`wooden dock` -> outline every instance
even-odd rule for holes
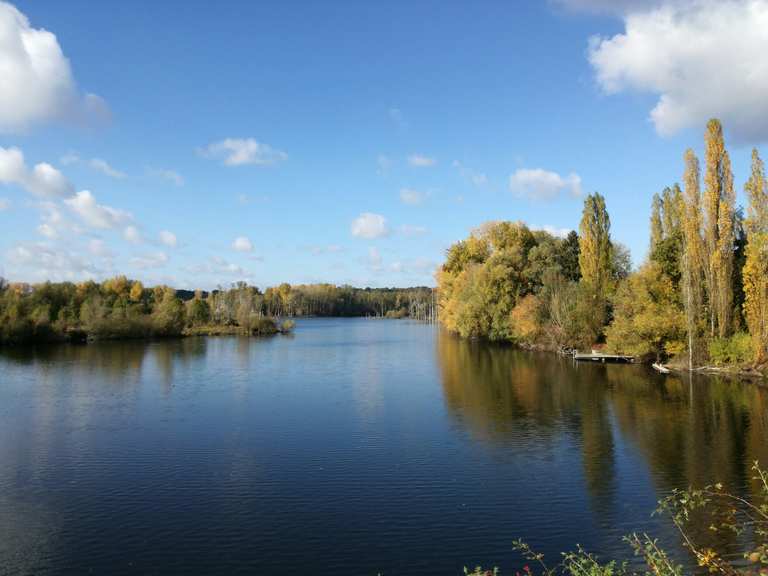
[[[582,353],[574,352],[573,357],[575,361],[587,361],[605,363],[631,363],[635,361],[633,356],[622,355],[606,354],[593,351],[590,353]]]

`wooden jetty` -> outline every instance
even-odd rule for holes
[[[582,353],[574,352],[573,357],[575,361],[587,361],[605,363],[630,363],[634,362],[634,357],[625,355],[607,354],[599,352],[593,350],[589,353]]]

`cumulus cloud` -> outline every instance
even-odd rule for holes
[[[25,15],[8,2],[0,2],[0,68],[4,80],[0,84],[0,132],[11,133],[23,131],[35,124],[56,119],[79,119],[106,114],[106,105],[99,97],[91,94],[83,96],[78,91],[68,60],[64,55],[55,34],[43,29],[33,28]]]
[[[147,269],[160,268],[166,265],[169,259],[167,255],[161,251],[156,252],[140,256],[136,256],[129,259],[130,263],[133,267],[140,269]]]
[[[209,158],[221,158],[224,165],[233,166],[250,164],[261,165],[272,165],[287,159],[287,153],[277,150],[266,144],[260,143],[252,138],[244,139],[228,138],[217,142],[212,143],[199,151],[202,155]]]
[[[160,242],[166,246],[173,248],[177,247],[177,238],[175,234],[167,230],[162,230],[159,234]]]
[[[72,197],[64,200],[64,204],[68,206],[85,224],[94,228],[107,229],[112,229],[128,223],[133,220],[130,213],[107,206],[98,204],[94,196],[90,191],[85,190],[79,192]]]
[[[233,249],[239,252],[253,252],[253,245],[249,238],[243,236],[239,236],[233,241],[232,246]]]
[[[0,148],[0,183],[16,185],[37,196],[44,197],[50,197],[63,196],[70,193],[73,189],[71,183],[64,177],[62,173],[48,163],[38,163],[31,170],[27,167],[23,153],[17,148]]]
[[[123,179],[127,177],[125,173],[114,168],[104,160],[100,158],[92,158],[89,163],[90,167],[102,173],[103,174],[116,179]]]
[[[430,157],[420,154],[412,154],[408,159],[409,164],[414,167],[431,167],[437,164],[437,159]]]
[[[123,236],[125,240],[131,243],[135,244],[139,244],[143,242],[143,237],[140,230],[136,226],[130,225],[124,228],[123,232]]]
[[[768,68],[765,64],[764,52],[768,42],[768,0],[692,1],[669,3],[649,10],[628,12],[624,17],[624,32],[611,37],[595,37],[590,40],[589,59],[600,87],[608,94],[631,90],[659,95],[658,100],[649,117],[660,135],[670,135],[688,126],[702,126],[711,116],[720,118],[737,142],[758,142],[768,140]]]
[[[402,203],[409,205],[418,205],[422,203],[427,199],[430,194],[429,192],[423,192],[408,188],[404,188],[400,190],[400,199]]]
[[[9,271],[14,277],[56,281],[73,280],[85,278],[95,278],[104,274],[105,269],[76,252],[40,242],[17,245],[7,252],[7,260],[10,265]]]
[[[352,223],[351,228],[351,232],[353,236],[366,239],[371,239],[383,237],[389,234],[386,218],[382,215],[366,212],[360,214]]]
[[[555,172],[538,168],[534,169],[521,168],[517,170],[510,176],[509,185],[511,191],[520,197],[524,197],[534,200],[551,200],[559,196],[562,191],[566,191],[572,196],[581,196],[581,179],[577,174],[572,173],[564,177]]]

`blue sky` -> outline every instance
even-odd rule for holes
[[[14,280],[103,278],[119,272],[152,283],[208,288],[242,279],[260,285],[323,281],[375,286],[429,285],[447,247],[486,220],[522,220],[534,227],[577,228],[584,194],[597,190],[606,196],[615,239],[630,247],[636,265],[645,257],[650,196],[681,177],[683,151],[690,146],[701,154],[705,119],[716,114],[726,123],[739,192],[747,176],[750,145],[764,141],[768,82],[762,69],[744,75],[745,54],[766,52],[766,35],[748,23],[768,11],[763,0],[735,0],[724,15],[718,2],[608,2],[597,0],[446,2],[226,2],[61,2],[39,0],[0,5],[0,64],[11,65],[14,77],[0,92],[0,226],[0,274]],[[737,42],[711,48],[716,15],[744,25]],[[51,63],[30,76],[29,37]],[[718,47],[722,73],[715,78],[705,67]],[[689,38],[685,52],[665,41]]]

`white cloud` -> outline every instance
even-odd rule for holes
[[[659,98],[649,115],[659,135],[670,135],[688,126],[702,126],[711,117],[719,117],[737,142],[755,142],[768,140],[768,68],[765,64],[764,54],[768,43],[768,0],[691,1],[666,4],[651,10],[629,12],[624,18],[624,32],[610,38],[596,37],[590,40],[589,57],[599,85],[608,95],[631,89],[656,94]]]
[[[11,266],[8,271],[16,278],[27,278],[39,281],[46,280],[58,281],[97,277],[103,275],[104,270],[91,261],[72,251],[53,246],[43,242],[17,245],[7,252],[7,260]]]
[[[551,0],[553,4],[570,10],[599,13],[603,13],[622,14],[638,10],[647,9],[671,0]]]
[[[88,245],[89,252],[95,256],[106,258],[110,258],[113,256],[113,252],[111,250],[102,239],[91,239]]]
[[[359,215],[352,223],[351,228],[351,232],[353,236],[368,239],[380,238],[388,235],[389,231],[385,217],[381,215],[373,213],[366,212]]]
[[[17,148],[0,148],[0,183],[17,185],[37,196],[46,197],[64,196],[73,190],[72,186],[62,173],[48,163],[39,163],[30,170],[26,165],[23,153]]]
[[[197,276],[202,274],[221,275],[235,276],[241,279],[246,279],[250,277],[250,273],[243,268],[218,256],[213,256],[206,262],[186,267],[187,271]]]
[[[107,206],[98,204],[95,198],[90,191],[85,190],[79,192],[74,196],[65,200],[64,203],[88,225],[95,228],[110,229],[117,227],[132,221],[132,217],[129,213]]]
[[[239,252],[253,252],[253,245],[249,238],[243,236],[239,236],[233,241],[232,246],[233,249]]]
[[[520,197],[525,197],[535,200],[550,200],[555,198],[564,190],[575,196],[581,195],[581,179],[577,174],[572,173],[564,177],[555,172],[545,170],[540,168],[534,169],[521,168],[515,171],[510,177],[509,186],[513,193]]]
[[[90,167],[110,177],[117,179],[123,179],[127,177],[125,173],[114,168],[110,165],[104,160],[99,158],[92,158],[89,163]]]
[[[159,232],[159,236],[161,243],[169,247],[173,248],[177,246],[177,238],[175,234],[167,230],[163,230]]]
[[[173,170],[165,169],[153,169],[149,171],[151,175],[155,176],[162,179],[169,181],[173,183],[177,186],[184,186],[184,178],[180,174]]]
[[[3,77],[0,86],[0,132],[10,133],[23,131],[33,125],[50,120],[68,118],[80,119],[91,115],[105,113],[105,103],[95,95],[80,96],[69,63],[62,51],[55,34],[43,29],[32,28],[28,18],[12,5],[6,2],[0,2],[0,68]]]
[[[130,258],[130,262],[133,267],[140,269],[162,268],[168,263],[169,259],[167,255],[161,251],[152,253],[141,256],[137,256]]]
[[[10,208],[11,204],[10,200],[6,198],[0,198],[0,212],[7,210]]]
[[[139,244],[143,242],[143,237],[139,229],[136,226],[130,225],[124,228],[123,232],[123,236],[125,240],[131,243],[135,244]]]
[[[400,199],[402,203],[410,205],[418,205],[422,203],[429,197],[430,193],[428,192],[423,192],[408,188],[404,188],[400,190]]]
[[[437,162],[435,158],[434,158],[419,154],[412,154],[408,159],[409,164],[414,167],[430,167],[435,166]]]
[[[227,138],[210,144],[199,151],[203,156],[211,158],[223,158],[223,165],[234,166],[250,164],[263,165],[272,165],[287,159],[287,154],[282,151],[273,149],[269,145],[257,142],[254,138],[243,139]]]
[[[399,227],[400,233],[404,236],[410,237],[423,235],[427,233],[427,228],[420,226],[414,225],[404,224]]]
[[[550,225],[544,225],[542,226],[532,226],[530,230],[537,230],[546,232],[554,236],[561,238],[566,238],[572,230],[568,228],[563,228],[557,227]]]

